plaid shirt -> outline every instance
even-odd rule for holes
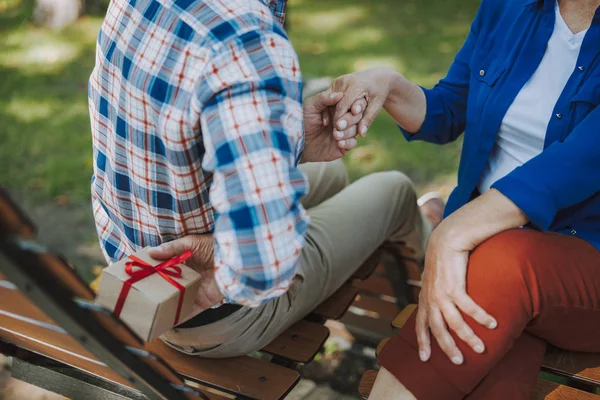
[[[297,167],[304,146],[301,95],[301,76],[297,57],[282,27],[285,8],[285,0],[112,0],[98,38],[96,66],[90,78],[89,99],[94,150],[94,174],[92,182],[92,201],[100,242],[108,261],[113,262],[141,249],[192,234],[214,233],[216,280],[228,301],[255,307],[286,292],[295,274],[308,225],[308,216],[299,201],[309,188],[306,179]]]

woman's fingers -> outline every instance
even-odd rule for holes
[[[382,97],[374,97],[367,106],[364,113],[363,117],[359,123],[359,134],[364,137],[374,121],[377,116],[380,112],[385,102],[386,98]]]
[[[439,345],[442,350],[450,359],[454,364],[459,365],[463,363],[463,356],[449,332],[441,312],[438,308],[430,307],[429,312],[429,318],[428,320],[430,328]]]
[[[418,309],[416,319],[416,334],[418,343],[419,351],[419,355],[420,359],[424,362],[429,360],[431,354],[431,350],[430,335],[428,323],[428,317],[426,307],[421,307],[421,305]]]
[[[357,115],[361,114],[361,116],[363,112],[366,108],[368,103],[367,102],[365,98],[361,98],[357,100],[356,100],[352,106],[351,108],[351,112],[353,115]]]
[[[468,315],[480,324],[490,329],[495,329],[498,325],[496,320],[490,315],[486,311],[473,301],[471,297],[465,293],[456,296],[453,300],[458,307],[463,312]]]
[[[466,323],[454,304],[447,302],[442,305],[442,314],[450,329],[454,331],[460,339],[467,343],[476,353],[482,353],[485,349],[484,345],[481,339],[477,336],[475,334],[471,327]]]

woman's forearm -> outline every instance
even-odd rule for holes
[[[390,90],[384,108],[400,126],[409,132],[414,134],[418,132],[423,124],[425,119],[427,108],[425,95],[422,89],[417,85],[411,82],[398,72],[390,71],[390,81],[391,79]]]
[[[440,225],[440,232],[433,232],[439,234],[443,233],[446,239],[454,241],[457,246],[469,251],[491,237],[504,231],[525,225],[529,222],[527,217],[511,200],[496,189],[492,189],[472,201],[455,212]]]

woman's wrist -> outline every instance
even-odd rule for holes
[[[425,119],[426,109],[426,99],[422,89],[417,85],[410,81],[401,74],[395,71],[391,71],[389,76],[390,84],[390,89],[385,103],[384,108],[401,127],[412,133],[417,133],[420,129]]]

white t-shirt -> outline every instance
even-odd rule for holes
[[[543,151],[547,128],[557,102],[575,68],[583,40],[587,31],[574,34],[563,19],[557,3],[556,10],[556,20],[555,27],[544,56],[539,67],[517,96],[505,116],[500,127],[496,142],[485,170],[480,180],[478,187],[480,193],[487,192],[494,183],[539,154]]]

